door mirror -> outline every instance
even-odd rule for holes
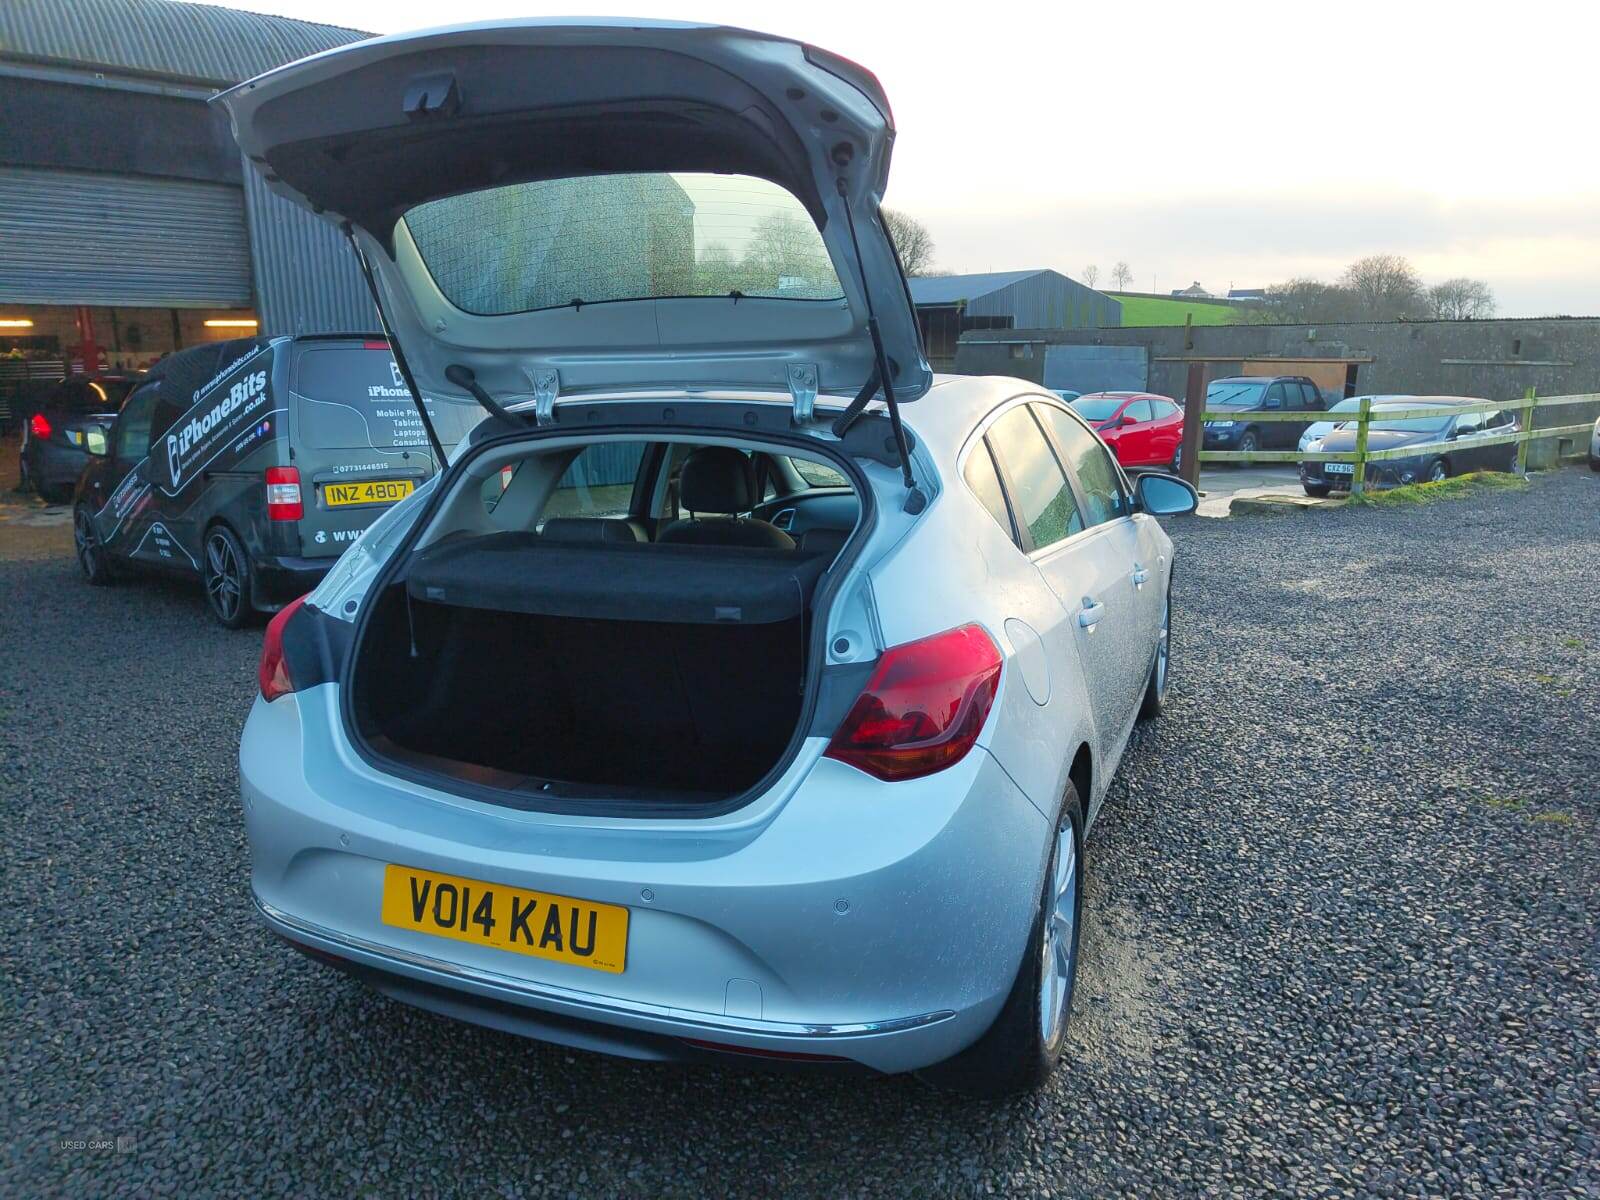
[[[1135,485],[1135,498],[1141,510],[1156,516],[1189,514],[1196,511],[1199,497],[1195,488],[1185,481],[1174,476],[1158,473],[1146,473],[1138,476]]]
[[[104,457],[108,454],[109,436],[109,428],[102,424],[96,424],[85,430],[83,446],[90,455],[98,457]]]

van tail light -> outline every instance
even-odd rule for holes
[[[265,474],[267,497],[267,508],[269,519],[276,521],[297,521],[303,518],[304,512],[301,494],[299,473],[297,467],[267,467]]]
[[[935,773],[961,760],[976,742],[994,702],[1003,660],[993,640],[975,623],[891,648],[881,656],[867,684],[832,739],[825,756],[850,764],[884,781],[912,779]]]
[[[48,439],[52,433],[52,426],[43,413],[36,413],[31,416],[29,424],[30,435],[34,438],[41,439]]]
[[[270,701],[296,690],[285,660],[283,645],[284,628],[304,604],[306,597],[302,596],[287,605],[274,615],[267,626],[258,667],[258,685],[263,699]]]

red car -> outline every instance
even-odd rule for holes
[[[1071,406],[1093,426],[1124,467],[1158,467],[1174,471],[1178,470],[1184,423],[1183,407],[1170,398],[1149,393],[1115,391],[1085,394],[1070,402]]]

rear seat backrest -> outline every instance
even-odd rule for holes
[[[622,518],[576,517],[553,517],[546,520],[540,534],[546,540],[564,543],[619,543],[626,544],[648,542],[648,536],[638,523]]]

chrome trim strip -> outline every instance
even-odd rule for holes
[[[936,1024],[956,1015],[951,1009],[880,1021],[843,1024],[793,1023],[731,1017],[590,994],[547,985],[535,985],[521,979],[466,966],[340,933],[290,915],[266,902],[252,891],[253,902],[265,922],[287,936],[299,935],[387,962],[517,994],[529,1001],[577,1010],[577,1015],[593,1015],[598,1019],[649,1020],[695,1031],[724,1033],[753,1037],[817,1039],[846,1038],[895,1033]]]

